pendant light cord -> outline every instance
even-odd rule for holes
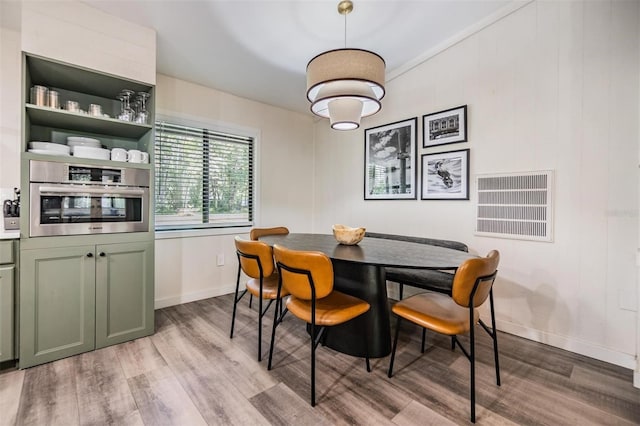
[[[344,16],[344,46],[346,49],[347,45],[347,13],[345,13]]]

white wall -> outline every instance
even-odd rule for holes
[[[238,97],[217,90],[158,74],[156,110],[159,114],[175,116],[257,132],[257,149],[259,163],[257,169],[258,192],[256,226],[274,226],[285,225],[293,232],[310,232],[313,210],[312,206],[313,176],[313,122],[311,117]],[[235,289],[237,262],[233,240],[242,230],[229,230],[223,235],[197,236],[165,239],[161,233],[157,233],[156,250],[156,308],[228,293]],[[224,254],[225,266],[216,266],[217,254]]]
[[[639,3],[634,1],[533,2],[389,82],[382,112],[364,121],[363,129],[413,117],[419,117],[418,154],[470,147],[471,201],[363,201],[364,131],[341,133],[330,130],[326,121],[316,124],[314,232],[326,232],[334,222],[363,227],[375,231],[453,239],[466,242],[474,253],[485,254],[494,247],[502,253],[499,278],[495,287],[497,315],[500,329],[631,368],[636,368],[638,284],[635,256],[638,239],[638,220],[639,38]],[[553,244],[474,237],[475,176],[482,173],[526,171],[556,169],[555,206],[555,239]],[[422,150],[421,115],[468,104],[468,142]]]

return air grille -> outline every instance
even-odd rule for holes
[[[476,235],[550,242],[553,236],[552,217],[552,197],[553,171],[541,171],[512,174],[503,174],[481,175],[477,177],[477,210]]]

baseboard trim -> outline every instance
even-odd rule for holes
[[[514,323],[497,320],[497,326],[498,330],[534,341],[569,351],[633,370],[636,370],[636,361],[634,355],[617,352],[591,343],[533,329]],[[640,373],[636,371],[634,377],[634,386],[639,387],[635,383],[640,381]]]
[[[634,387],[639,388],[640,388],[640,371],[636,371],[634,372],[633,383]]]
[[[218,287],[195,292],[178,295],[155,300],[155,309],[159,309],[167,307],[191,302],[208,298],[215,297],[231,293],[235,291],[235,283]]]

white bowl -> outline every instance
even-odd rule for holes
[[[28,149],[28,152],[36,154],[47,155],[64,156],[68,156],[71,154],[66,154],[61,152],[43,149]]]
[[[67,145],[72,146],[86,146],[98,148],[102,147],[100,140],[93,138],[84,137],[68,136],[67,139]]]
[[[56,153],[60,155],[60,154],[65,155],[69,155],[70,151],[70,147],[66,145],[59,144],[50,142],[45,142],[33,141],[28,143],[30,149],[51,151]]]
[[[359,243],[364,237],[366,229],[361,227],[359,228],[353,228],[343,225],[337,224],[332,227],[334,236],[337,241],[341,244],[346,245],[355,245]]]
[[[71,149],[73,156],[81,158],[99,159],[106,160],[110,159],[110,149],[105,149],[87,146],[72,146]]]

